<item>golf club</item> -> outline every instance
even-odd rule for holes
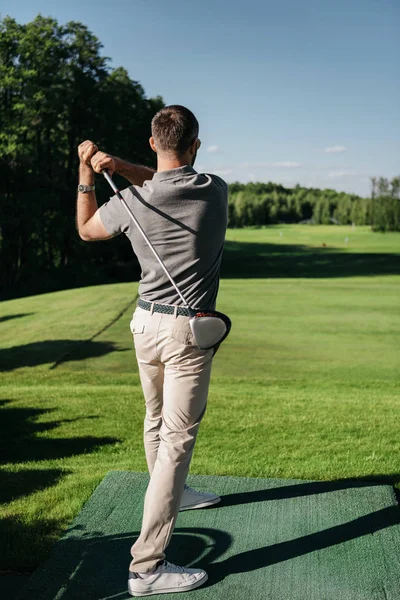
[[[107,181],[122,204],[151,250],[179,296],[188,312],[190,317],[190,325],[193,336],[197,346],[201,349],[213,349],[217,350],[219,346],[229,334],[231,327],[231,321],[228,316],[220,312],[212,310],[199,310],[192,308],[186,300],[155,249],[138,221],[124,199],[108,172],[104,169],[102,173]]]

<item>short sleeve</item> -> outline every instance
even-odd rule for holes
[[[222,188],[223,190],[227,192],[228,188],[228,186],[226,182],[220,177],[214,174],[209,174],[213,182],[218,188]]]
[[[130,225],[129,216],[126,210],[117,196],[111,197],[109,201],[103,204],[99,209],[99,214],[102,222],[105,228],[110,235],[116,235],[122,233],[127,233]],[[121,192],[125,200],[127,200],[127,193],[129,196],[129,189]]]

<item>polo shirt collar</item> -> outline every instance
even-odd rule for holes
[[[189,165],[185,165],[174,169],[157,172],[153,175],[153,180],[162,181],[175,178],[179,178],[185,175],[194,174],[198,174],[193,167]]]

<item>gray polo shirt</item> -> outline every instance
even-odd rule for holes
[[[143,186],[130,186],[121,193],[147,235],[186,299],[193,308],[214,310],[218,291],[220,266],[227,224],[227,184],[216,175],[197,173],[190,165],[155,173],[152,180],[145,181]],[[118,198],[114,195],[110,201],[101,206],[99,211],[102,222],[110,235],[124,233],[129,239],[142,269],[139,287],[139,296],[148,301],[182,306],[182,301]]]

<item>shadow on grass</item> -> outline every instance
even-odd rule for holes
[[[355,253],[327,247],[313,247],[302,245],[292,245],[227,241],[225,244],[221,268],[221,278],[319,278],[365,276],[380,275],[400,275],[400,254],[378,253]]]
[[[15,600],[18,594],[23,588],[26,584],[29,579],[29,575],[25,574],[16,574],[4,573],[0,572],[0,597],[9,600]]]
[[[59,340],[48,340],[20,345],[9,348],[0,349],[0,372],[9,371],[23,367],[34,367],[42,364],[46,364],[50,363],[57,364],[71,360],[77,361],[89,358],[99,357],[115,351],[122,352],[128,351],[125,349],[119,350],[113,342],[104,342],[89,340],[80,340],[63,339]]]
[[[32,573],[41,559],[49,553],[53,547],[57,547],[57,541],[63,533],[63,523],[58,519],[51,519],[43,514],[34,521],[27,523],[22,515],[8,515],[0,518],[1,559],[0,568],[0,572],[28,573]],[[34,594],[30,598],[38,598]]]
[[[11,400],[1,400],[0,405],[0,463],[21,463],[33,461],[60,459],[92,452],[103,446],[120,442],[117,438],[92,436],[55,438],[41,437],[41,435],[56,429],[60,424],[83,420],[80,418],[37,422],[37,419],[57,409],[22,408],[13,405]],[[62,532],[62,525],[58,519],[49,519],[43,514],[35,522],[28,525],[22,517],[12,515],[0,518],[1,562],[0,569],[21,572],[33,570],[44,547],[48,552]],[[51,487],[71,472],[64,469],[22,469],[14,473],[0,469],[0,503],[5,503]],[[95,419],[99,417],[90,415],[82,419]]]
[[[0,468],[0,504],[9,502],[47,488],[52,486],[59,482],[61,478],[71,472],[59,469],[24,469],[16,471],[6,471]]]
[[[40,417],[57,409],[25,408],[12,406],[12,401],[2,400],[0,404],[0,464],[57,459],[91,452],[104,445],[108,445],[120,442],[118,438],[88,436],[64,438],[59,437],[55,438],[45,437],[40,435],[53,430],[64,423],[99,418],[95,416],[89,416],[81,418],[41,422],[35,421]]]
[[[322,278],[396,274],[400,274],[400,253],[354,253],[349,250],[328,247],[316,246],[264,243],[238,242],[226,240],[222,257],[221,278]],[[82,271],[82,265],[69,266],[65,268],[60,267],[49,272],[42,271],[25,277],[15,288],[0,290],[0,300],[6,300],[62,290],[88,286],[139,281],[141,270],[135,255],[132,254],[130,259],[121,263],[93,268]]]
[[[30,316],[36,313],[25,313],[8,315],[0,317],[0,323],[6,322],[6,321],[10,320],[27,316]]]

